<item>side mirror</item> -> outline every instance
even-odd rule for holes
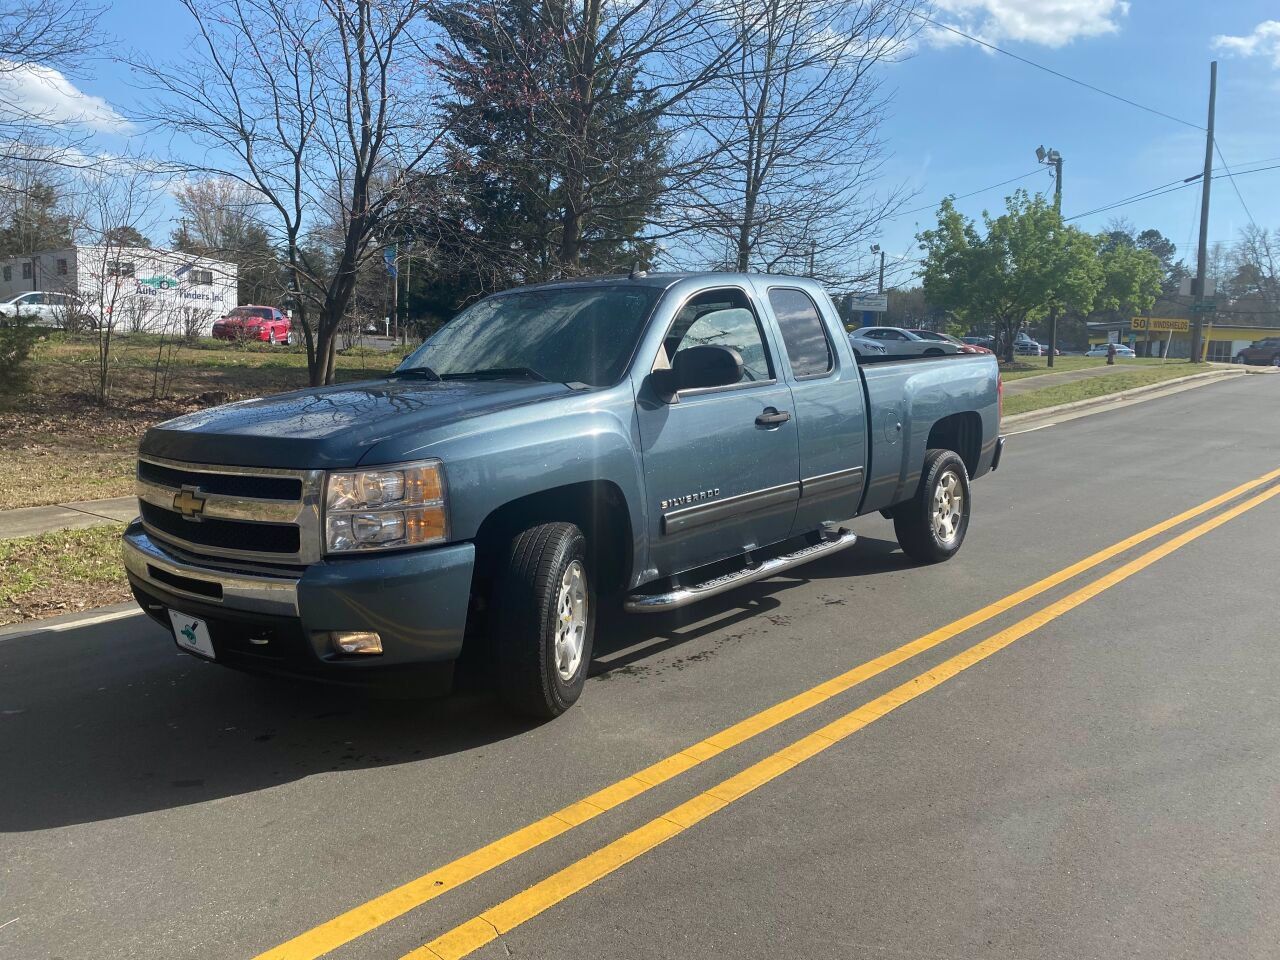
[[[733,385],[739,382],[743,375],[743,363],[741,355],[736,349],[715,345],[701,345],[681,350],[675,356],[671,367],[677,392],[682,390]]]

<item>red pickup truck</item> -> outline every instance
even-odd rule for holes
[[[231,312],[214,323],[212,333],[214,339],[233,340],[246,339],[263,341],[273,344],[293,344],[293,338],[290,318],[275,307],[254,305],[245,305],[234,308]]]

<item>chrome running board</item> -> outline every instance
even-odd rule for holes
[[[757,566],[741,569],[692,586],[674,588],[666,592],[651,594],[631,594],[625,599],[624,608],[628,613],[659,613],[679,608],[723,593],[743,585],[773,576],[813,560],[833,554],[853,545],[857,538],[853,532],[841,528],[835,537],[762,562]]]

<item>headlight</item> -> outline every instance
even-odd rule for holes
[[[443,472],[439,460],[381,466],[359,471],[330,472],[327,478],[325,500],[326,551],[330,553],[393,549],[442,542],[448,535]]]

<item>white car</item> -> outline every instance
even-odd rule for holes
[[[923,338],[905,329],[894,327],[863,327],[853,332],[855,336],[884,345],[888,354],[896,356],[935,356],[960,354],[961,347],[949,341],[940,341]]]
[[[888,350],[884,343],[874,339],[870,339],[860,336],[861,330],[849,332],[848,338],[854,353],[857,358],[884,356],[888,354]]]
[[[1109,344],[1105,343],[1095,344],[1086,352],[1085,357],[1107,357]],[[1133,358],[1137,355],[1131,348],[1126,345],[1117,343],[1115,345],[1115,356],[1121,358]]]
[[[14,318],[19,317],[27,319],[35,326],[60,327],[67,324],[68,319],[84,313],[85,309],[84,303],[74,294],[50,291],[29,291],[0,304],[0,318]]]

